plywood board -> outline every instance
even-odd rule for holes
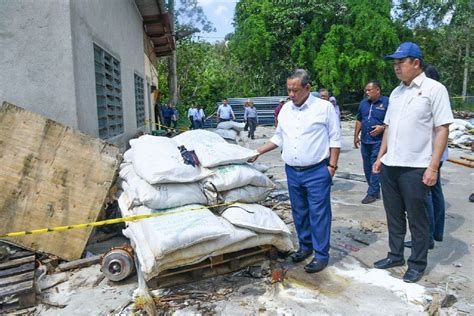
[[[115,178],[117,169],[121,161],[121,156],[118,148],[99,139],[83,134],[78,131],[37,114],[30,112],[11,104],[4,102],[0,108],[0,234],[58,226],[78,224],[96,221],[103,206],[110,188]],[[92,228],[10,238],[4,240],[32,250],[52,254],[67,260],[74,260],[80,258],[90,236]]]

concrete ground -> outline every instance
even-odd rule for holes
[[[382,200],[366,205],[359,203],[366,193],[367,185],[364,179],[360,152],[352,147],[354,122],[343,122],[343,147],[339,161],[339,169],[335,177],[331,195],[333,212],[330,266],[320,273],[308,274],[303,271],[304,263],[294,264],[287,259],[281,259],[270,264],[272,269],[288,270],[284,282],[272,283],[272,278],[268,274],[268,263],[231,274],[172,288],[152,291],[159,311],[177,314],[268,315],[296,314],[341,315],[398,315],[437,314],[460,315],[474,313],[473,254],[474,239],[473,235],[474,203],[468,202],[468,197],[474,190],[474,170],[447,161],[442,168],[442,180],[447,206],[445,239],[430,251],[428,269],[421,281],[416,284],[407,284],[401,280],[407,266],[383,270],[373,269],[373,262],[386,256],[388,249],[388,238],[385,215]],[[40,305],[34,313],[55,315],[108,314],[132,314],[131,293],[137,286],[136,276],[118,284],[101,279],[98,265],[86,269],[57,276],[54,278],[76,280],[53,286],[43,294],[45,304]],[[279,150],[275,150],[260,157],[258,161],[270,167],[267,173],[279,187],[264,204],[274,209],[294,232],[283,167]],[[248,141],[249,148],[257,148],[272,136],[274,129],[269,127],[258,127],[255,140]],[[449,156],[474,155],[469,152],[453,149]],[[407,248],[406,257],[411,253]]]

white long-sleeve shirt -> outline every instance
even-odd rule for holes
[[[278,117],[278,126],[273,137],[269,141],[282,148],[282,158],[287,165],[300,167],[309,166],[318,163],[330,156],[330,148],[341,148],[341,131],[338,118],[333,106],[330,102],[309,95],[305,103],[299,107],[295,106],[292,101],[287,102],[282,108]]]

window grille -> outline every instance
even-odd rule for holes
[[[137,127],[140,127],[145,125],[145,115],[144,94],[144,83],[143,78],[142,78],[136,74],[134,75],[135,89],[135,95],[136,115],[136,119]]]
[[[96,88],[97,110],[98,116],[99,138],[106,139],[122,134],[124,130],[123,118],[122,97],[120,62],[115,58],[94,43],[94,54],[95,70]]]

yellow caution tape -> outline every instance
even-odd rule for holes
[[[176,128],[172,128],[165,125],[163,125],[159,123],[155,123],[154,121],[150,120],[145,120],[145,123],[151,125],[153,125],[161,129],[162,128],[167,130],[176,131],[184,132],[189,130],[190,129],[185,129],[179,128],[181,129]]]
[[[150,218],[176,214],[184,212],[213,208],[231,205],[236,202],[226,203],[218,204],[210,206],[203,206],[196,208],[188,209],[177,211],[158,213],[154,214],[136,215],[127,217],[111,219],[100,221],[88,223],[72,225],[64,226],[60,226],[24,231],[15,232],[4,234],[0,234],[0,238],[13,237],[25,236],[26,235],[43,234],[53,232],[58,232],[75,229],[83,229],[91,227],[96,227],[103,226],[125,222],[134,221]]]

